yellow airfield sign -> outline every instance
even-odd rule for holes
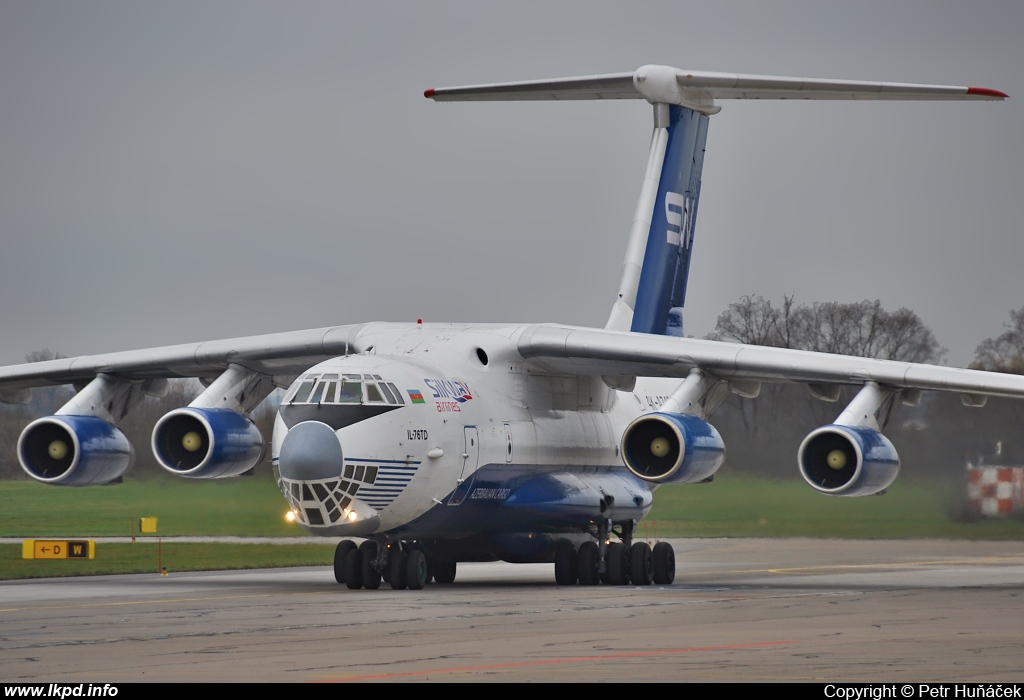
[[[23,540],[22,559],[95,559],[95,541],[91,540]]]

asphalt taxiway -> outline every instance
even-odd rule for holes
[[[0,677],[6,682],[253,681],[754,681],[945,682],[1024,681],[1024,542],[690,539],[673,541],[677,555],[677,578],[673,586],[557,587],[551,565],[461,564],[455,584],[416,591],[352,591],[336,584],[329,568],[93,577],[0,582]]]

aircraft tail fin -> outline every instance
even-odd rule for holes
[[[1009,95],[989,88],[800,78],[691,71],[649,64],[634,72],[432,89],[425,91],[425,97],[440,101],[598,100],[609,99],[643,99],[654,105],[654,129],[647,168],[630,234],[618,292],[606,328],[667,335],[682,335],[682,309],[685,299],[709,116],[721,111],[716,100],[735,99],[918,100],[1003,100]]]

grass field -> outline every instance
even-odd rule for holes
[[[33,482],[0,482],[0,537],[85,536],[128,536],[133,518],[158,517],[159,534],[165,536],[199,535],[282,536],[307,534],[298,527],[283,520],[287,506],[273,479],[267,475],[256,477],[202,481],[158,477],[142,480],[126,480],[123,484],[82,488],[53,487]]]
[[[97,543],[96,559],[90,560],[21,560],[21,544],[0,544],[0,580],[11,579],[130,573],[160,573],[160,563],[170,572],[301,566],[329,566],[333,559],[334,543],[281,545],[271,544],[195,543],[164,542],[161,547],[154,539],[140,540],[135,543]]]
[[[640,525],[640,535],[668,537],[778,537],[1024,539],[1024,521],[1017,519],[986,520],[972,523],[952,521],[949,515],[953,495],[949,486],[899,480],[884,497],[832,498],[820,495],[799,481],[777,481],[741,476],[733,472],[718,476],[712,484],[662,488],[657,491],[651,516]],[[287,537],[305,534],[301,529],[284,521],[285,503],[269,475],[224,481],[194,482],[156,478],[94,488],[56,488],[28,482],[0,482],[0,536],[21,538],[127,536],[133,519],[155,516],[159,519],[158,535],[223,535]],[[171,571],[330,564],[333,545],[164,544],[164,561]],[[99,544],[97,559],[91,562],[42,562],[21,560],[19,544],[0,545],[0,579],[63,575],[157,571],[154,541],[133,544]]]
[[[986,519],[968,523],[951,519],[954,504],[962,495],[957,488],[945,483],[932,484],[899,479],[885,495],[854,498],[828,497],[814,491],[801,481],[775,481],[727,474],[715,478],[715,482],[687,487],[665,487],[656,492],[647,528],[657,526],[659,535],[675,537],[809,537],[886,539],[909,538],[998,539],[1024,539],[1024,519]]]

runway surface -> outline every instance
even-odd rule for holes
[[[673,541],[678,561],[676,583],[662,587],[557,587],[551,565],[461,564],[455,584],[416,591],[351,591],[336,584],[328,568],[54,579],[0,583],[0,677],[4,682],[251,681],[305,682],[328,681],[902,681],[935,682],[1024,681],[1024,542],[880,541],[718,539]]]

